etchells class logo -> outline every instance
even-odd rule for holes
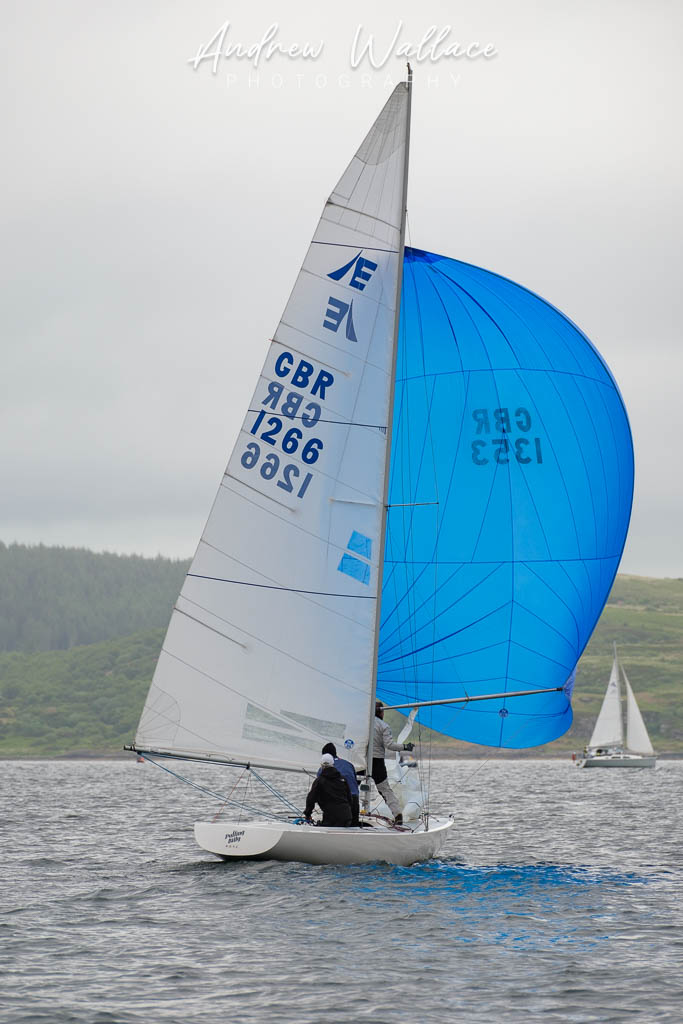
[[[345,283],[359,291],[363,291],[379,264],[363,256],[361,250],[352,260],[327,275],[332,280]],[[330,295],[322,327],[336,333],[346,318],[345,334],[348,341],[358,342],[353,321],[353,299],[349,303]]]
[[[366,71],[389,70],[397,60],[403,65],[407,61],[432,67],[445,62],[449,65],[456,61],[490,60],[499,53],[492,42],[458,40],[451,25],[440,26],[435,24],[428,26],[419,38],[408,39],[403,20],[398,20],[393,28],[379,32],[358,24],[346,43],[348,64],[352,71]],[[249,69],[250,83],[261,83],[253,76],[276,60],[310,66],[325,53],[326,41],[322,38],[301,41],[284,38],[278,22],[272,22],[257,39],[248,40],[238,39],[230,21],[226,20],[197,50],[187,61],[195,71],[207,66],[214,76],[227,64],[231,67],[227,80],[238,80],[233,70],[241,65]],[[349,74],[338,75],[338,85],[348,87],[351,83]],[[285,76],[279,71],[271,84],[281,87],[285,84]],[[318,88],[331,77],[326,74],[317,74]],[[300,88],[304,75],[300,73],[295,76]]]

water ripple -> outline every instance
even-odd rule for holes
[[[347,867],[251,862],[221,863],[194,846],[191,821],[214,810],[152,768],[130,762],[6,763],[1,812],[6,825],[0,839],[5,889],[0,917],[1,1020],[15,1024],[206,1024],[233,1020],[245,1024],[334,1024],[465,1021],[480,1024],[525,1022],[680,1023],[683,1001],[682,872],[680,862],[682,762],[666,762],[655,772],[580,772],[563,762],[491,762],[474,775],[472,762],[434,764],[435,811],[454,811],[458,824],[442,859],[410,867],[363,865]],[[207,769],[198,768],[197,780],[217,788]],[[286,776],[282,781],[299,800],[298,781]]]

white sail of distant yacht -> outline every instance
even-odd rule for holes
[[[628,679],[622,665],[622,671],[626,688],[627,699],[626,722],[626,746],[629,751],[643,755],[651,756],[655,753],[639,708]]]
[[[621,694],[619,668],[615,645],[613,662],[608,685],[598,717],[588,745],[589,749],[607,747],[623,747],[624,738],[621,705]]]
[[[606,693],[584,757],[580,763],[580,767],[655,767],[656,756],[640,711],[626,674],[618,659],[615,642],[612,668]],[[620,679],[622,674],[626,691],[626,742],[624,745],[624,735]]]
[[[409,715],[401,740],[423,725],[470,742],[516,749],[548,743],[570,728],[574,670],[605,603],[624,547],[633,490],[632,446],[626,413],[614,379],[596,349],[574,324],[537,295],[497,274],[405,245],[411,87],[409,78],[394,89],[325,205],[277,329],[171,620],[131,749],[154,765],[164,758],[234,767],[285,804],[285,811],[250,807],[228,793],[215,820],[194,823],[199,846],[223,858],[246,857],[325,863],[384,861],[406,865],[435,855],[445,842],[454,819],[430,812],[428,773],[421,774],[419,759],[374,765],[375,699]],[[314,777],[328,743],[365,778],[360,825],[348,828],[312,827],[302,809],[258,774],[275,769]],[[388,770],[401,812],[372,801],[368,775],[382,785]]]

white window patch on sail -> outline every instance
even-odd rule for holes
[[[279,729],[289,729],[295,731],[291,725],[286,721],[272,713],[256,706],[252,704],[247,704],[245,718],[248,720],[256,721],[262,724],[273,726]]]
[[[331,739],[344,740],[346,725],[282,710],[278,716],[252,704],[248,704],[242,734],[243,738],[261,743],[294,745],[303,749],[320,752],[321,742],[327,742]],[[306,735],[302,732],[302,728],[306,730]],[[315,734],[315,739],[311,737],[311,733]]]
[[[319,752],[320,746],[318,741],[313,741],[299,734],[283,733],[249,723],[245,723],[242,733],[244,739],[272,746],[282,747],[280,746],[294,747],[313,752]]]
[[[287,718],[315,732],[322,737],[328,739],[341,739],[345,736],[346,728],[345,724],[316,718],[298,713],[282,710],[281,714]]]

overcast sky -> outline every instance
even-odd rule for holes
[[[2,37],[4,180],[0,201],[3,219],[0,540],[188,557],[193,553],[273,333],[327,196],[397,80],[404,76],[404,58],[389,57],[382,68],[352,67],[354,35],[375,36],[375,58],[383,58],[402,18],[401,43],[418,43],[431,26],[453,26],[447,43],[491,45],[496,56],[416,62],[409,195],[411,243],[486,267],[522,283],[561,308],[590,336],[610,365],[627,404],[637,452],[634,515],[620,571],[655,576],[683,576],[681,269],[681,59],[683,5],[677,0],[471,0],[400,5],[386,0],[340,4],[127,0],[108,5],[90,0],[5,0]],[[323,47],[317,58],[262,57],[258,69],[235,56],[194,68],[188,61],[228,20],[224,44],[254,45],[277,22],[276,42]]]

